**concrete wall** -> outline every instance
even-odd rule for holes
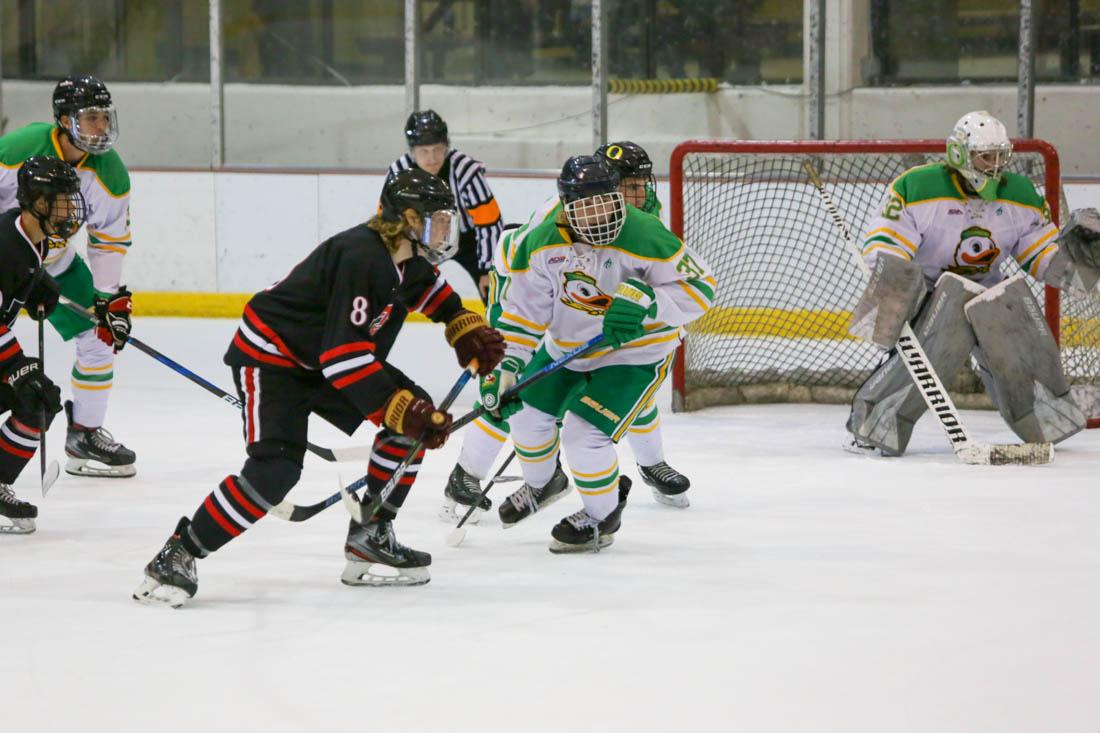
[[[337,88],[230,84],[226,89],[227,155],[228,164],[382,169],[403,151],[404,93],[400,87]],[[490,170],[557,170],[568,155],[591,150],[590,89],[582,87],[465,88],[426,85],[422,90],[422,104],[439,110],[448,121],[455,145],[486,162]],[[610,96],[610,137],[634,139],[648,148],[661,173],[667,172],[668,154],[678,142],[690,138],[776,139],[803,138],[807,133],[801,86],[727,87],[714,94]],[[944,138],[957,118],[970,109],[988,108],[1014,132],[1016,91],[1014,86],[875,88],[852,88],[852,75],[831,77],[827,111],[827,138]],[[210,94],[205,84],[111,84],[120,114],[120,151],[131,166],[210,166]],[[1094,86],[1039,86],[1037,96],[1036,133],[1059,147],[1065,175],[1100,175],[1100,147],[1097,143],[1100,90]],[[50,118],[50,83],[4,81],[3,90],[7,129]]]

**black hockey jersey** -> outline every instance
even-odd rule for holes
[[[42,269],[42,251],[26,235],[20,222],[20,209],[16,208],[0,214],[0,373],[5,372],[13,360],[22,356],[22,350],[11,328],[39,278],[50,277]]]
[[[380,236],[362,223],[323,242],[278,283],[252,297],[245,307],[241,324],[224,358],[227,365],[318,371],[367,416],[378,410],[398,387],[385,360],[409,312],[417,310],[436,322],[448,322],[462,307],[461,300],[431,263],[418,255],[396,267]]]

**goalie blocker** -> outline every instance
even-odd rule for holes
[[[1022,274],[988,289],[952,273],[942,274],[913,327],[935,371],[949,378],[961,370],[970,354],[979,362],[979,373],[996,407],[1016,434],[1027,443],[1061,442],[1084,427],[1086,419],[1073,401],[1060,362],[1056,345]],[[899,456],[906,450],[914,425],[927,408],[901,360],[901,355],[895,351],[884,365],[877,369],[857,391],[847,427],[857,439],[879,448],[884,455]],[[889,323],[878,326],[888,330]]]

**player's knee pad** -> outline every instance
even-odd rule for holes
[[[612,439],[590,422],[570,411],[565,418],[562,431],[562,439],[566,452],[571,455],[580,452],[604,449],[613,445]]]
[[[77,362],[88,367],[103,366],[114,363],[115,354],[112,346],[105,343],[96,336],[96,330],[92,328],[77,335],[75,341]]]
[[[965,311],[979,345],[976,354],[981,366],[979,373],[995,405],[1014,432],[1025,442],[1060,442],[1084,428],[1086,419],[1070,394],[1070,388],[1061,366],[1060,354],[1041,309],[1021,273],[989,289],[966,304]]]
[[[296,484],[300,478],[304,453],[303,447],[281,441],[262,440],[248,445],[248,457],[240,475],[248,481],[258,494],[270,504],[276,504],[282,501],[286,495]]]
[[[849,431],[858,438],[874,445],[888,455],[899,455],[905,451],[915,424],[927,407],[900,355],[895,353],[871,375],[857,391],[847,425]],[[950,383],[965,362],[976,342],[964,312],[965,305],[985,289],[981,286],[952,273],[943,273],[917,318],[913,329],[933,368],[945,384]]]

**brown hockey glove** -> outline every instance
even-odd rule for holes
[[[445,333],[447,341],[455,350],[459,365],[464,367],[468,365],[471,359],[478,359],[478,375],[485,376],[490,374],[504,357],[504,341],[501,333],[487,324],[482,315],[466,310],[460,310],[447,324]]]
[[[448,436],[447,432],[453,420],[450,414],[436,409],[430,401],[415,396],[410,390],[402,389],[394,393],[387,402],[384,408],[383,424],[392,430],[415,440],[422,440],[425,447],[431,449],[439,448],[444,445]]]

